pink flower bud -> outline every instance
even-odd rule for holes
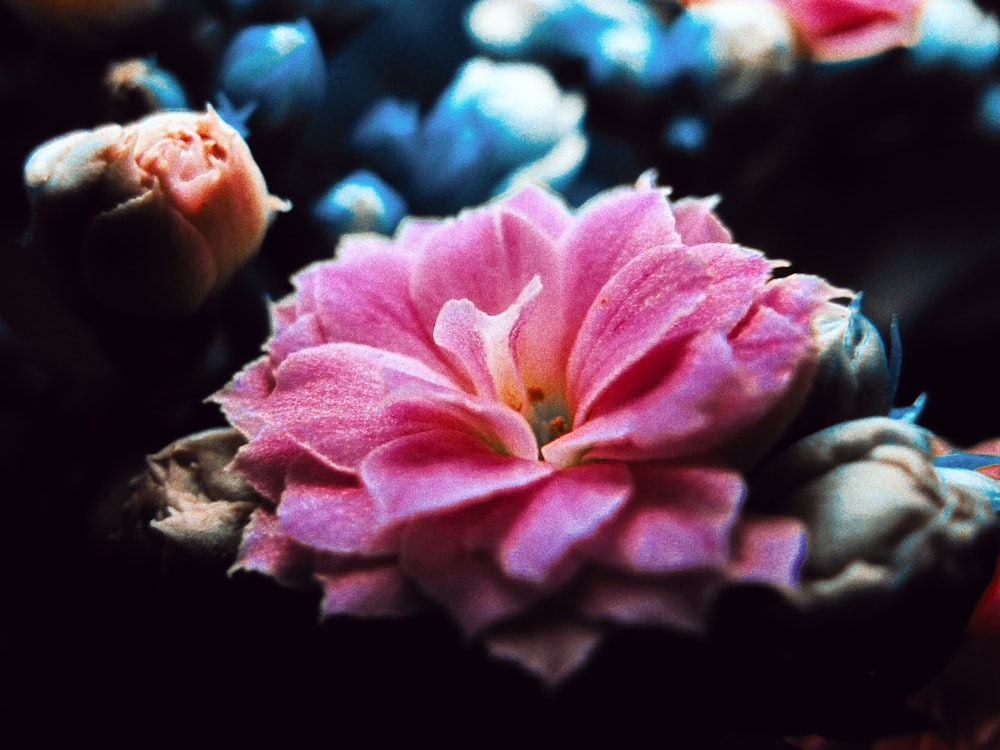
[[[274,212],[289,209],[289,204],[269,195],[262,175],[242,137],[209,107],[206,112],[170,111],[157,113],[125,126],[114,125],[70,133],[43,144],[30,155],[25,166],[25,181],[33,207],[32,241],[72,273],[78,268],[87,293],[103,306],[116,311],[164,316],[190,314],[257,251]]]

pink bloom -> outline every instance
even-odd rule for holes
[[[798,31],[807,49],[817,58],[832,60],[854,59],[875,54],[894,47],[913,44],[917,38],[920,13],[926,0],[775,0],[785,11]]]
[[[797,275],[772,280],[773,261],[737,245],[702,200],[671,204],[646,178],[635,187],[604,192],[576,212],[535,187],[443,221],[409,221],[392,240],[360,235],[344,240],[336,260],[313,265],[295,277],[297,292],[273,308],[275,332],[266,353],[216,396],[232,423],[250,438],[234,464],[274,506],[253,516],[237,565],[293,582],[305,571],[324,587],[323,614],[393,615],[430,601],[446,608],[469,635],[482,636],[494,653],[518,662],[551,681],[581,665],[608,624],[654,624],[689,630],[701,628],[713,594],[726,582],[750,580],[793,586],[804,549],[802,526],[790,519],[753,518],[740,513],[746,485],[741,474],[769,445],[799,408],[817,354],[810,322],[841,293],[819,278]]]
[[[793,28],[802,46],[813,57],[826,60],[849,60],[873,55],[897,46],[907,46],[916,42],[918,36],[920,15],[926,0],[766,0],[782,10]],[[748,0],[681,0],[683,5],[709,7],[720,6],[728,14],[736,14],[739,5]]]

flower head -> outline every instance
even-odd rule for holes
[[[789,519],[758,519],[740,512],[745,489],[740,469],[752,463],[789,421],[802,399],[817,353],[811,321],[842,293],[814,276],[771,277],[775,263],[734,243],[703,201],[669,202],[646,178],[636,186],[603,193],[574,213],[549,193],[532,187],[447,221],[405,221],[395,238],[347,237],[336,260],[313,265],[295,277],[297,292],[273,310],[275,331],[266,353],[216,396],[232,423],[250,439],[234,464],[274,506],[253,516],[238,565],[285,578],[309,556],[313,577],[324,587],[323,613],[395,614],[427,600],[445,607],[469,634],[482,635],[496,652],[555,680],[579,666],[608,623],[651,624],[699,630],[714,592],[731,580],[793,584],[803,550],[801,527]]]
[[[266,129],[279,128],[318,109],[324,98],[326,72],[322,51],[314,29],[308,19],[303,18],[294,23],[249,26],[240,31],[229,44],[223,56],[218,73],[218,88],[235,107],[255,105],[251,120]]]
[[[807,48],[815,56],[822,59],[837,60],[859,58],[879,53],[896,46],[907,46],[917,42],[920,16],[925,0],[792,0],[775,0],[788,14]]]
[[[123,530],[141,538],[146,524],[165,539],[171,554],[226,565],[234,559],[245,523],[261,499],[240,476],[225,469],[244,440],[236,430],[216,429],[195,434],[176,441],[157,453],[147,457],[147,469],[130,482],[131,495],[121,509]],[[137,533],[128,526],[140,528]]]
[[[920,15],[926,0],[767,0],[784,12],[794,29],[801,45],[812,57],[825,60],[846,60],[860,58],[880,53],[894,47],[912,45],[918,40]],[[732,0],[682,0],[682,4],[690,6],[710,6],[720,2],[730,4]]]
[[[494,63],[482,57],[468,60],[428,114],[421,118],[416,102],[404,102],[391,98],[380,100],[356,126],[355,141],[395,182],[408,188],[407,195],[413,202],[456,209],[527,182],[544,183],[558,190],[566,186],[581,168],[589,144],[582,128],[585,106],[582,95],[562,92],[554,78],[541,66],[522,63]]]
[[[268,194],[264,179],[244,140],[210,108],[206,112],[170,111],[153,114],[127,126],[109,125],[93,130],[72,132],[36,147],[26,162],[24,175],[33,209],[32,241],[43,251],[70,260],[71,273],[78,265],[89,294],[105,307],[118,311],[159,315],[186,314],[195,309],[257,251],[274,212],[287,209],[289,205]]]
[[[665,86],[685,74],[697,72],[710,62],[705,54],[706,28],[684,15],[665,28],[654,11],[634,0],[477,0],[467,13],[467,24],[470,34],[481,47],[493,54],[541,57],[555,55],[582,59],[592,79],[599,85],[622,85],[643,89],[653,89]]]

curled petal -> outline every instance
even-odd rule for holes
[[[623,464],[603,463],[577,467],[555,473],[541,488],[532,492],[527,506],[504,536],[498,550],[500,560],[506,573],[515,578],[541,583],[548,577],[553,567],[578,543],[591,537],[619,511],[631,496],[632,484],[629,470]]]
[[[485,501],[498,494],[524,488],[552,474],[554,469],[546,463],[497,454],[478,437],[456,430],[436,430],[402,437],[373,450],[361,465],[361,477],[375,500],[377,519],[384,525],[429,512],[456,508]]]

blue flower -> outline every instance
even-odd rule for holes
[[[948,62],[970,70],[980,70],[990,67],[1000,55],[1000,30],[996,18],[983,12],[970,0],[929,0],[925,6],[920,19],[920,39],[909,51],[918,63],[925,64]]]
[[[407,213],[407,205],[401,195],[375,174],[367,170],[358,170],[334,185],[313,205],[312,216],[333,236],[354,232],[376,232],[390,235]]]
[[[704,118],[694,114],[683,114],[671,120],[664,131],[664,141],[669,147],[684,151],[692,152],[700,150],[704,146],[708,136],[707,128]]]
[[[293,24],[259,25],[246,27],[234,37],[225,51],[218,73],[218,89],[236,109],[255,105],[251,120],[252,125],[267,130],[278,129],[317,110],[323,101],[325,88],[325,65],[318,39],[309,21],[303,18]]]
[[[327,70],[326,107],[318,136],[328,147],[331,139],[347,138],[356,120],[370,109],[376,100],[388,96],[405,96],[426,102],[448,84],[461,64],[474,52],[463,32],[461,17],[469,0],[377,0],[371,4],[386,6],[330,57]]]
[[[585,103],[581,95],[562,92],[550,74],[539,66],[522,63],[494,63],[481,57],[468,61],[425,117],[420,114],[417,103],[387,98],[378,102],[358,124],[353,135],[356,144],[395,184],[402,185],[411,202],[438,212],[457,210],[527,181],[546,183],[557,190],[564,190],[580,168],[587,151],[587,140],[582,130]]]
[[[507,56],[533,56],[552,54],[583,59],[591,77],[599,85],[621,85],[647,89],[662,88],[683,75],[703,70],[710,64],[706,48],[708,29],[685,13],[666,28],[652,11],[642,3],[631,0],[480,0],[470,8],[467,19],[470,34],[482,48],[492,53]]]

